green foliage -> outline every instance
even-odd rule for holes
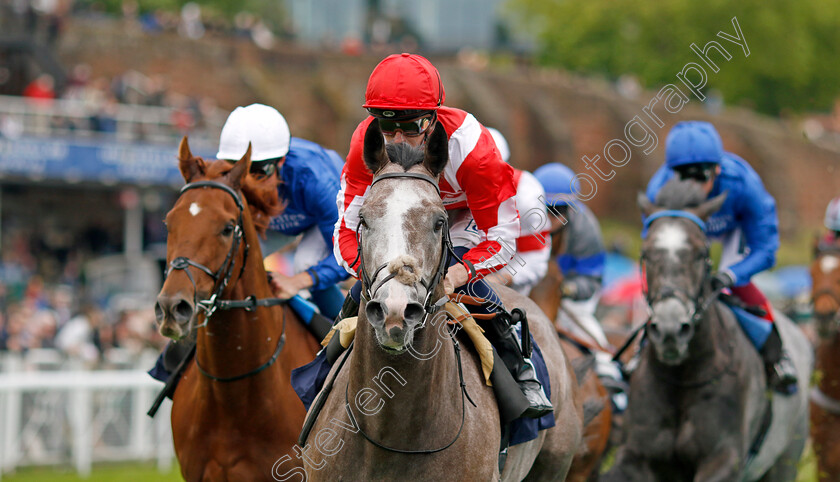
[[[840,93],[840,61],[840,3],[835,0],[743,0],[736,2],[725,0],[660,0],[643,2],[628,0],[509,0],[508,11],[518,17],[522,28],[534,34],[539,47],[538,58],[541,63],[590,74],[604,75],[614,78],[626,73],[635,74],[647,88],[658,89],[664,84],[676,82],[676,75],[688,61],[702,63],[689,47],[693,42],[701,48],[709,41],[716,40],[733,56],[728,62],[716,53],[711,53],[721,70],[716,74],[707,68],[709,88],[719,89],[727,102],[748,104],[765,113],[776,114],[786,111],[829,109]],[[718,31],[734,34],[733,17],[737,19],[750,50],[749,58],[736,44],[715,37]]]

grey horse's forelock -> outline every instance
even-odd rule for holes
[[[700,183],[692,179],[680,180],[679,177],[675,176],[660,189],[656,197],[655,204],[660,207],[673,210],[678,210],[698,206],[707,200],[708,195],[705,191]]]
[[[406,172],[413,166],[422,163],[424,159],[424,150],[416,148],[406,143],[392,143],[386,145],[386,152],[391,162],[398,164],[403,167]]]

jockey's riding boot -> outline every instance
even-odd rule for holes
[[[498,312],[494,318],[483,324],[486,336],[498,353],[504,364],[516,380],[520,389],[527,399],[529,406],[521,416],[532,418],[538,418],[552,412],[553,408],[551,402],[544,392],[543,387],[537,377],[536,371],[530,359],[523,355],[521,342],[515,329],[510,325],[511,315],[503,310]]]
[[[784,347],[783,349],[781,338],[774,323],[773,328],[760,352],[764,361],[767,378],[767,382],[770,388],[779,393],[789,395],[798,392],[798,379],[796,368]]]

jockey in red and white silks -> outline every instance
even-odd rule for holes
[[[449,162],[439,181],[442,201],[450,216],[450,232],[453,245],[470,249],[462,257],[464,261],[471,262],[476,273],[469,276],[483,276],[502,269],[512,258],[520,231],[520,222],[515,199],[516,191],[513,168],[502,161],[491,135],[471,114],[456,108],[440,107],[437,111],[437,119],[444,127],[449,138]],[[356,231],[359,221],[359,212],[373,178],[362,158],[364,133],[374,117],[370,116],[357,127],[352,137],[350,149],[341,177],[341,187],[337,198],[339,217],[334,236],[336,258],[352,275],[357,276],[356,270],[350,267],[357,255]]]

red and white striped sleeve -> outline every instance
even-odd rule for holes
[[[351,268],[351,264],[357,259],[358,247],[356,235],[359,223],[359,213],[373,179],[373,175],[364,163],[363,152],[364,136],[368,126],[373,119],[369,117],[357,126],[352,136],[350,148],[340,179],[340,189],[337,195],[338,217],[333,236],[334,252],[337,262],[347,270],[353,277],[358,277],[356,270],[357,264]]]
[[[520,222],[515,199],[516,190],[513,168],[502,160],[490,133],[470,114],[466,114],[458,127],[451,132],[449,142],[450,167],[455,169],[455,177],[460,188],[466,195],[467,204],[480,234],[480,243],[465,254],[463,259],[472,263],[479,277],[501,269],[509,262],[515,253],[517,238],[520,234]],[[446,127],[447,115],[440,116]]]

